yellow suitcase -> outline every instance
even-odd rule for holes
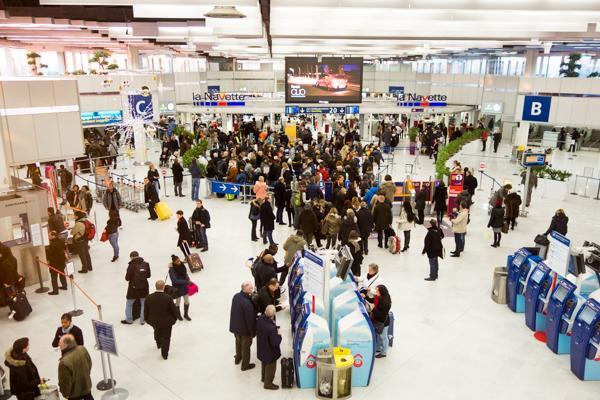
[[[170,209],[166,203],[164,202],[160,202],[155,205],[155,210],[160,220],[165,220],[169,219],[172,215],[172,213]]]

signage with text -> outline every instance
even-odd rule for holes
[[[135,119],[139,118],[148,121],[152,121],[153,117],[153,104],[151,95],[146,96],[139,94],[137,95],[129,95],[128,97],[130,109],[130,116]]]
[[[81,116],[82,126],[105,125],[115,124],[122,122],[123,117],[121,110],[115,110],[113,111],[107,111],[85,112],[81,112]]]
[[[549,96],[524,96],[522,118],[523,121],[548,122],[550,113],[551,102],[552,98]]]
[[[360,110],[359,106],[355,105],[349,106],[343,106],[313,107],[309,107],[297,106],[294,105],[285,107],[285,112],[287,115],[304,114],[358,114]]]
[[[447,96],[445,95],[435,94],[426,96],[420,95],[413,93],[406,93],[398,97],[398,106],[403,107],[443,107],[447,106]]]
[[[96,320],[92,320],[93,328],[96,341],[96,349],[100,351],[108,353],[113,355],[118,356],[118,353],[116,344],[116,340],[114,332],[114,326],[105,322]]]
[[[523,156],[523,165],[527,167],[540,166],[544,166],[545,164],[545,154],[539,154],[525,153]]]
[[[402,96],[404,93],[404,86],[389,86],[388,88],[388,92],[393,95],[393,96],[398,97]]]

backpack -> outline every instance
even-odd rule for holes
[[[85,219],[82,221],[85,226],[85,232],[83,238],[86,238],[83,240],[92,240],[95,238],[96,234],[96,228],[94,224],[90,221],[87,219]]]
[[[149,273],[149,267],[148,263],[144,262],[136,262],[134,267],[133,276],[133,287],[136,289],[144,289],[148,287],[148,283],[147,281]]]

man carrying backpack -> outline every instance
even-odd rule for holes
[[[81,270],[77,271],[80,273],[87,273],[88,271],[92,271],[92,264],[90,255],[88,242],[94,238],[95,234],[95,228],[94,224],[86,218],[86,213],[79,211],[75,211],[76,222],[74,226],[71,230],[71,234],[81,262]]]
[[[144,325],[144,306],[145,300],[149,293],[149,285],[148,280],[151,276],[150,266],[139,254],[136,250],[130,253],[130,262],[129,262],[125,278],[128,283],[128,288],[126,296],[126,307],[125,312],[126,318],[120,322],[123,324],[132,324],[134,319],[133,312],[133,306],[136,300],[140,300],[140,306],[139,315],[141,324]]]

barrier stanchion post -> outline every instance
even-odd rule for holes
[[[70,284],[72,298],[73,304],[73,310],[69,312],[70,315],[75,317],[80,316],[84,314],[83,310],[78,308],[77,305],[75,289],[73,284],[74,264],[71,262],[68,270],[65,271],[69,280]],[[72,271],[69,269],[73,269]]]
[[[595,200],[600,200],[600,180],[598,180],[598,186],[597,197],[596,195]]]
[[[34,291],[36,292],[34,293],[42,294],[40,293],[45,293],[49,291],[49,288],[45,287],[43,283],[40,264],[39,257],[36,257],[36,267],[38,279],[40,287]]]
[[[577,195],[578,194],[577,191],[577,184],[579,175],[575,175],[575,182],[573,190],[574,191],[569,194],[573,195]]]
[[[480,170],[480,182],[479,186],[477,190],[479,191],[483,191],[482,185],[483,179],[483,172],[484,171]]]
[[[116,381],[107,375],[106,362],[106,354],[101,351],[101,362],[102,366],[103,380],[97,383],[96,388],[101,391],[106,391],[112,388],[116,385]],[[102,310],[101,305],[98,305],[97,308],[100,322],[103,320],[102,315]]]

